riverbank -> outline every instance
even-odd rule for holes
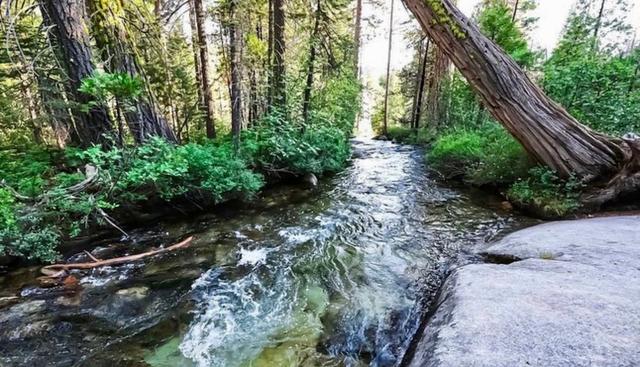
[[[301,178],[306,177],[315,184],[317,180],[311,176],[341,171],[350,157],[350,128],[318,124],[301,131],[299,127],[277,120],[244,132],[241,143],[236,146],[229,135],[218,139],[175,145],[159,138],[153,138],[143,144],[105,147],[94,146],[84,150],[69,148],[65,150],[49,150],[40,148],[0,151],[0,258],[6,256],[40,262],[52,262],[59,260],[64,250],[61,245],[81,236],[89,236],[110,227],[127,238],[126,229],[139,225],[171,210],[185,214],[196,211],[203,212],[217,204],[239,198],[252,198],[267,184],[293,177]]]
[[[640,241],[640,216],[621,216],[546,223],[515,232],[479,252],[487,259],[487,263],[466,265],[455,270],[445,282],[435,310],[414,340],[413,352],[406,355],[404,365],[412,367],[477,366],[497,367],[528,366],[636,366],[640,364]]]
[[[585,205],[582,196],[590,188],[573,177],[562,178],[552,170],[539,165],[530,158],[522,147],[506,130],[496,123],[488,122],[474,128],[464,127],[451,128],[437,133],[424,129],[413,130],[397,126],[389,129],[386,138],[398,143],[425,146],[427,151],[426,155],[430,168],[438,172],[442,180],[480,188],[490,193],[500,195],[513,206],[532,216],[547,220],[569,218],[604,209]]]
[[[40,266],[23,267],[0,275],[0,366],[96,366],[131,365],[142,366],[297,367],[303,365],[343,366],[347,364],[391,366],[397,363],[449,269],[460,262],[468,262],[471,245],[530,224],[530,220],[501,208],[499,199],[471,190],[459,190],[440,184],[425,170],[423,150],[384,142],[357,140],[353,142],[354,159],[343,171],[321,180],[315,191],[296,185],[278,185],[260,194],[251,204],[225,205],[212,213],[157,221],[130,231],[132,241],[102,244],[91,253],[97,258],[106,259],[147,251],[194,235],[190,247],[119,266],[71,271],[67,283],[45,287],[39,284]],[[68,262],[91,261],[81,252],[64,261]]]

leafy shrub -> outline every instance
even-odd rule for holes
[[[499,185],[508,184],[522,177],[526,177],[527,172],[531,165],[526,153],[517,141],[510,136],[503,128],[496,124],[485,124],[479,130],[459,129],[453,130],[440,136],[435,142],[432,149],[428,154],[428,158],[435,168],[449,178],[460,177],[475,185]]]
[[[347,133],[337,126],[333,126],[326,121],[316,121],[307,128],[303,129],[300,124],[296,125],[285,120],[283,115],[274,112],[266,117],[258,128],[248,132],[243,137],[242,152],[257,168],[269,172],[285,171],[295,174],[334,172],[340,170],[345,164],[350,155],[350,148]]]
[[[189,144],[181,146],[172,145],[159,138],[152,138],[146,144],[132,148],[115,148],[105,151],[97,146],[76,154],[83,161],[87,161],[98,168],[102,187],[112,187],[110,197],[117,203],[139,201],[156,194],[167,201],[191,191],[199,191],[210,195],[217,202],[222,200],[227,195],[241,193],[249,195],[255,193],[262,185],[262,177],[249,169],[246,161],[237,155],[229,142],[200,144]]]
[[[58,242],[59,234],[52,225],[40,226],[42,219],[35,215],[27,213],[23,216],[17,215],[16,212],[20,209],[24,210],[24,207],[19,207],[15,201],[13,194],[6,189],[0,188],[0,255],[7,254],[46,261],[54,261],[57,255],[52,246]]]
[[[263,186],[262,171],[285,171],[297,174],[339,171],[350,157],[349,128],[333,124],[324,114],[312,113],[309,127],[303,129],[303,124],[287,121],[282,114],[272,113],[265,117],[260,126],[244,132],[239,150],[235,149],[230,137],[198,144],[174,145],[156,137],[139,146],[114,146],[108,149],[96,146],[85,150],[70,148],[64,152],[56,151],[31,150],[24,152],[4,152],[0,165],[0,173],[6,183],[18,192],[0,188],[0,255],[7,254],[48,262],[56,260],[56,246],[66,236],[74,237],[93,223],[103,223],[105,211],[129,204],[136,204],[154,197],[169,201],[191,193],[216,202],[240,195],[251,196]],[[81,173],[87,165],[95,167],[98,174],[85,190],[69,190],[87,177]]]
[[[544,217],[561,217],[577,210],[580,206],[579,199],[580,191],[582,184],[574,178],[563,180],[558,177],[555,172],[543,167],[534,167],[529,172],[529,177],[515,182],[509,189],[507,194],[508,198],[519,206],[527,208]]]

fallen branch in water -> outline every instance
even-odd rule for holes
[[[63,264],[55,264],[46,266],[41,269],[42,274],[51,276],[52,271],[59,271],[54,274],[58,274],[62,271],[74,269],[90,269],[105,266],[117,265],[140,260],[144,258],[183,248],[188,246],[194,237],[192,236],[178,243],[165,248],[150,251],[134,255],[120,257],[104,260],[100,260],[91,262]]]

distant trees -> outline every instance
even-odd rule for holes
[[[275,114],[296,125],[309,124],[320,115],[312,113],[314,109],[342,109],[341,103],[349,100],[333,100],[337,95],[354,93],[359,89],[356,80],[360,36],[354,34],[362,19],[354,23],[351,14],[357,4],[348,0],[330,0],[291,2],[280,0],[223,0],[214,4],[199,0],[175,1],[41,0],[0,2],[0,34],[3,44],[0,53],[0,144],[6,144],[18,135],[26,142],[64,147],[68,144],[77,146],[145,144],[151,137],[159,137],[173,144],[205,138],[212,139],[230,132],[238,146],[241,130],[255,127]],[[333,115],[335,111],[322,116],[322,121]],[[287,49],[289,42],[297,47]]]

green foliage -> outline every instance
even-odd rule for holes
[[[433,139],[433,133],[426,129],[420,129],[414,130],[401,126],[392,126],[388,128],[388,138],[395,142],[403,143],[407,144],[424,145],[430,143]]]
[[[526,154],[518,142],[513,139],[501,126],[494,124],[486,124],[480,129],[475,130],[463,129],[456,129],[448,132],[437,138],[432,149],[428,154],[428,158],[435,168],[448,177],[460,177],[473,185],[499,185],[508,184],[521,177],[525,177],[531,164]]]
[[[98,168],[100,184],[106,188],[110,188],[109,199],[117,204],[142,200],[156,194],[163,199],[169,200],[190,192],[199,192],[210,196],[216,203],[231,195],[240,194],[251,195],[261,188],[262,182],[260,176],[250,171],[245,161],[236,154],[231,144],[227,142],[202,144],[190,144],[175,146],[159,138],[152,138],[146,144],[131,148],[123,148],[115,147],[106,151],[96,147],[77,153],[79,159],[88,162]]]
[[[596,41],[592,36],[593,19],[586,13],[578,13],[572,15],[568,22],[563,36],[551,57],[544,65],[544,77],[541,83],[547,93],[566,108],[575,117],[580,121],[599,131],[617,135],[640,130],[640,90],[638,68],[640,61],[640,50],[620,55],[604,52],[595,47]]]
[[[258,128],[244,134],[242,147],[244,155],[250,158],[254,165],[267,172],[275,172],[282,171],[297,174],[311,173],[318,174],[337,171],[343,167],[350,155],[350,147],[347,133],[340,128],[333,125],[317,116],[313,117],[314,122],[307,128],[302,129],[299,125],[288,122],[280,112],[273,112],[265,117]]]
[[[113,73],[95,72],[91,77],[83,79],[81,84],[80,91],[91,95],[101,102],[107,101],[112,98],[118,98],[130,100],[134,100],[142,94],[143,83],[138,77],[134,77],[126,73]]]
[[[329,125],[337,127],[348,135],[352,134],[353,129],[356,117],[360,110],[360,101],[361,87],[357,77],[349,67],[331,76],[313,95],[311,117],[309,124],[311,126],[318,124],[325,126]]]
[[[508,198],[519,206],[531,209],[544,217],[562,217],[575,211],[580,207],[579,198],[582,185],[579,181],[574,178],[566,180],[562,180],[557,176],[555,172],[543,167],[534,167],[529,172],[529,177],[515,182],[509,189],[507,194]]]
[[[534,63],[537,55],[531,51],[523,34],[520,28],[512,19],[513,9],[507,1],[503,0],[486,0],[481,7],[477,17],[477,20],[481,30],[486,36],[495,42],[520,65],[526,67],[531,67]]]

